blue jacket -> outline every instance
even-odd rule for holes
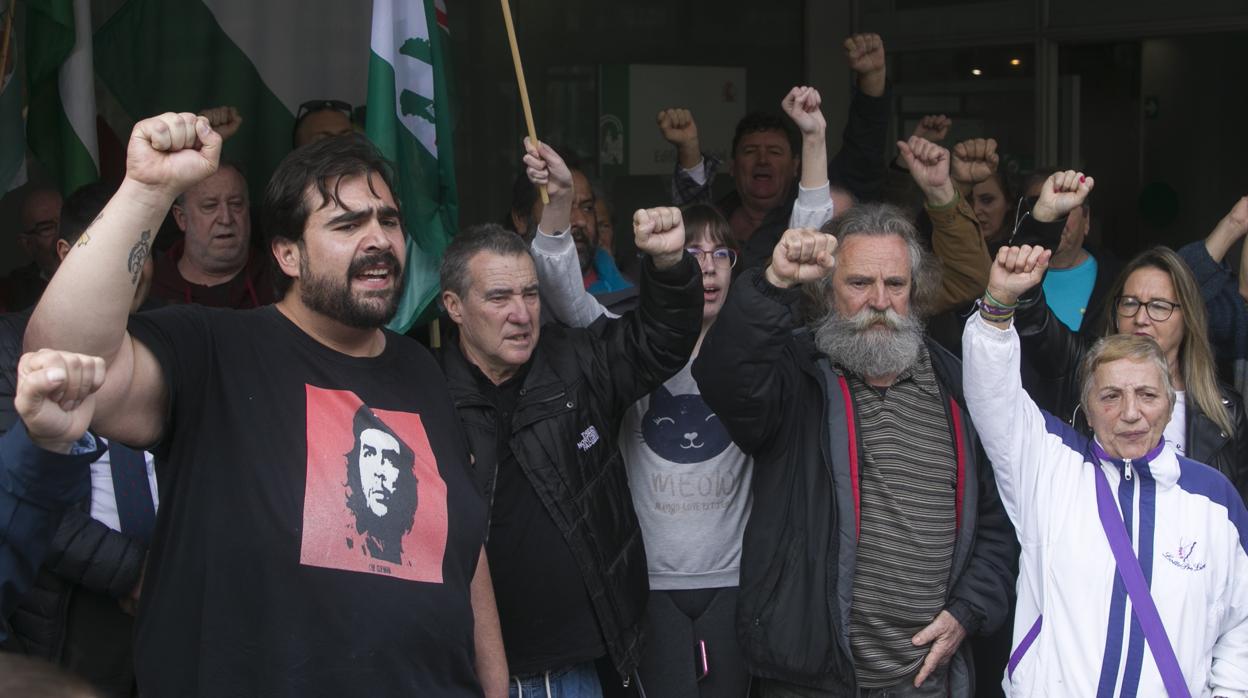
[[[7,619],[22,596],[30,587],[47,553],[62,513],[66,507],[90,495],[89,464],[100,457],[104,449],[101,441],[87,434],[70,456],[42,450],[31,441],[22,422],[18,423],[0,438],[0,644],[9,638]]]

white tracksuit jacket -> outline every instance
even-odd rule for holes
[[[1231,483],[1214,469],[1176,455],[1169,443],[1152,461],[1092,463],[1089,441],[1065,423],[1040,410],[1021,387],[1019,338],[1013,327],[1003,331],[973,314],[963,335],[965,400],[994,469],[1002,500],[1016,530],[1022,549],[1011,662],[1003,684],[1009,696],[1166,696],[1158,668],[1131,611],[1130,599],[1116,574],[1116,565],[1098,516],[1094,468],[1101,467],[1115,496],[1192,696],[1248,697],[1248,513]]]

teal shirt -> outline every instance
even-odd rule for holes
[[[1089,254],[1085,261],[1069,269],[1050,269],[1043,281],[1043,288],[1049,307],[1063,324],[1073,331],[1079,331],[1087,311],[1087,306],[1097,277],[1097,260]]]

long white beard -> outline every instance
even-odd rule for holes
[[[923,322],[912,316],[903,316],[890,308],[882,311],[867,307],[851,317],[841,318],[832,308],[814,326],[816,347],[833,361],[856,375],[867,378],[898,374],[912,367],[918,358],[923,339]]]

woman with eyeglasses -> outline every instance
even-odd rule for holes
[[[750,680],[735,636],[736,604],[742,537],[751,506],[752,459],[736,446],[714,412],[707,407],[690,372],[691,362],[654,392],[641,398],[628,410],[619,428],[619,441],[646,550],[650,588],[646,614],[646,640],[637,674],[637,685],[650,698],[673,696],[746,696]],[[531,246],[541,286],[542,308],[565,324],[586,327],[608,312],[584,288],[574,245],[568,233],[548,234],[544,213]],[[687,251],[701,267],[704,290],[703,327],[694,355],[726,299],[737,258],[726,219],[710,205],[696,204],[682,209]],[[535,149],[526,142],[525,171],[536,186],[548,182],[569,186],[571,176],[561,158],[544,143]]]
[[[1205,306],[1192,272],[1174,250],[1159,245],[1138,255],[1127,263],[1109,290],[1100,335],[1127,334],[1150,336],[1159,344],[1167,360],[1176,393],[1176,404],[1163,434],[1179,455],[1210,465],[1228,476],[1242,496],[1248,499],[1248,422],[1241,397],[1217,379],[1215,361],[1210,347]],[[1022,342],[1023,359],[1030,362],[1044,384],[1038,393],[1049,392],[1040,406],[1088,434],[1086,415],[1081,413],[1076,375],[1079,363],[1092,342],[1087,336],[1067,329],[1047,306],[1040,285],[1019,297],[1014,319]],[[1052,186],[1044,186],[1031,214],[1023,220],[1020,233],[1030,239],[1056,239],[1068,213],[1082,204],[1091,186],[1081,187],[1075,192],[1054,193]],[[1069,172],[1057,176],[1085,177],[1080,173]]]

